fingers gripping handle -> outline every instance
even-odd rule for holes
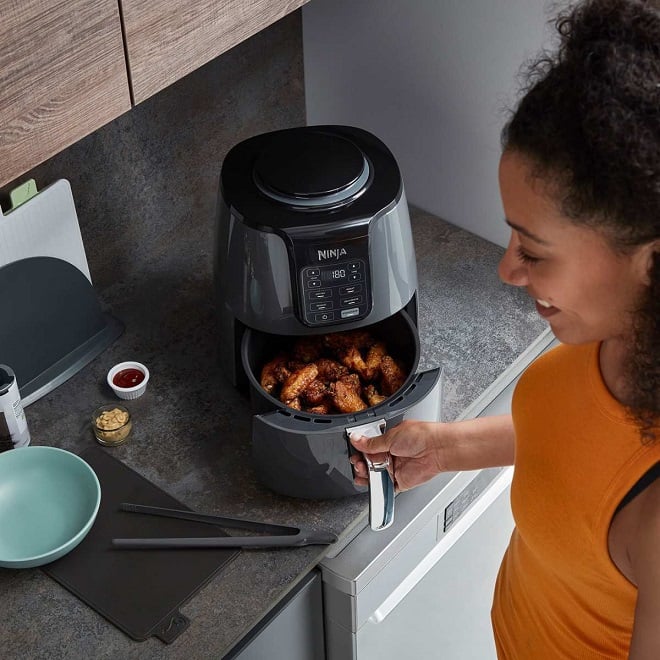
[[[375,461],[365,454],[364,457],[368,468],[370,504],[369,517],[371,529],[377,531],[384,530],[392,524],[394,519],[394,484],[389,471],[390,456],[388,452],[383,460]],[[373,422],[345,429],[349,437],[354,433],[366,437],[375,437],[383,434],[385,429],[385,420],[379,420]]]

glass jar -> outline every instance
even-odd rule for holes
[[[116,446],[125,442],[128,438],[132,429],[132,422],[130,412],[123,406],[116,404],[110,404],[101,406],[94,411],[91,421],[95,437],[100,444],[107,446]]]

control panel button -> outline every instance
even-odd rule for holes
[[[331,301],[323,302],[310,303],[309,308],[312,311],[326,311],[332,309],[333,305]]]
[[[317,279],[312,279],[307,281],[306,285],[311,288],[316,288],[321,286],[321,280]]]
[[[350,285],[339,288],[339,296],[349,295],[359,294],[362,290],[362,284],[353,284],[355,285]]]
[[[353,317],[359,315],[359,308],[350,308],[352,309],[347,309],[341,310],[341,318],[344,319]]]
[[[326,322],[334,320],[335,316],[333,312],[325,312],[323,313],[319,313],[314,315],[314,321],[317,322]]]
[[[308,268],[304,271],[304,275],[309,278],[316,278],[320,277],[320,269],[316,268]]]
[[[329,289],[320,289],[309,292],[309,300],[316,300],[330,298],[332,297],[332,291]]]
[[[353,296],[351,297],[342,299],[340,302],[340,307],[352,307],[358,305],[362,302],[362,296]]]
[[[359,281],[362,279],[362,275],[358,272],[351,272],[348,277],[349,281]]]

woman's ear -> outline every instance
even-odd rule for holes
[[[644,286],[651,286],[651,272],[654,266],[654,261],[660,258],[660,239],[656,239],[641,246],[635,256],[636,265],[640,280]]]

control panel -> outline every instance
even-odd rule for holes
[[[345,261],[304,267],[300,273],[301,307],[306,324],[313,326],[352,321],[362,319],[370,312],[371,304],[368,265],[363,258],[356,258]]]

